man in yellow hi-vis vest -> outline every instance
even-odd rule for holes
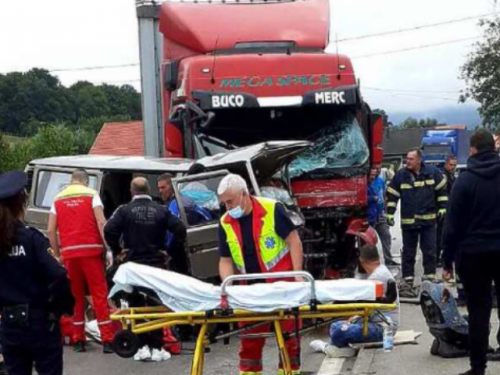
[[[283,206],[274,200],[250,196],[246,182],[241,176],[230,174],[223,178],[218,189],[221,202],[226,205],[227,212],[221,218],[219,231],[220,275],[223,280],[237,271],[241,273],[263,273],[302,270],[303,258],[302,244],[297,231],[287,214]],[[239,375],[262,375],[262,352],[265,342],[265,338],[257,338],[245,339],[241,338]],[[300,350],[299,339],[294,337],[286,341],[286,345],[294,374],[300,374]],[[250,333],[264,333],[269,331],[271,325],[264,325],[247,332]],[[294,320],[282,322],[283,330],[290,332],[294,330]],[[279,373],[283,373],[281,362],[279,368]]]

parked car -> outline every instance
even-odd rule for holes
[[[282,202],[289,211],[295,224],[300,227],[304,224],[304,219],[291,197],[286,178],[287,165],[311,143],[303,141],[288,141],[286,142],[267,142],[230,151],[196,161],[188,159],[85,155],[47,158],[31,161],[26,168],[30,181],[30,195],[26,218],[27,224],[46,232],[50,208],[56,195],[69,184],[72,171],[80,168],[86,170],[90,175],[89,186],[99,192],[103,202],[106,217],[110,217],[116,208],[131,201],[130,183],[135,176],[145,176],[151,184],[153,200],[160,200],[157,188],[157,177],[165,172],[174,175],[173,186],[181,217],[188,230],[187,249],[192,275],[201,279],[212,279],[218,276],[218,222],[223,211],[217,196],[217,188],[221,179],[230,172],[240,174],[247,182],[252,194],[272,197]],[[186,201],[195,205],[203,214],[201,219],[189,214]],[[203,166],[203,173],[187,175],[190,168],[196,163]]]

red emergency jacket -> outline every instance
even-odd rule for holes
[[[62,258],[67,259],[101,255],[104,250],[104,245],[95,216],[93,206],[93,199],[98,193],[94,190],[84,186],[75,184],[69,186],[56,196],[54,203],[57,219]]]

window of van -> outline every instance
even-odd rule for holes
[[[71,178],[71,172],[41,171],[40,171],[38,174],[37,185],[35,199],[35,206],[43,208],[50,208],[57,194],[69,185]],[[97,189],[97,177],[90,175],[89,178],[89,187],[93,189]]]

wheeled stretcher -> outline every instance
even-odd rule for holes
[[[116,334],[114,342],[115,350],[120,357],[131,358],[139,348],[139,340],[137,335],[170,326],[185,325],[196,325],[200,327],[191,368],[191,375],[202,375],[205,358],[205,349],[209,343],[207,336],[209,326],[221,323],[247,323],[248,325],[215,338],[215,340],[237,335],[263,324],[271,323],[274,328],[278,349],[286,375],[292,375],[290,361],[285,345],[286,334],[282,331],[280,322],[286,320],[309,320],[330,322],[334,319],[362,316],[366,333],[369,319],[372,314],[395,309],[396,285],[389,285],[385,292],[383,285],[376,282],[357,280],[316,281],[308,272],[288,272],[282,273],[237,275],[228,277],[220,287],[207,284],[191,278],[173,273],[138,265],[123,265],[114,277],[116,284],[110,295],[122,290],[131,292],[133,287],[146,288],[153,290],[162,302],[164,306],[150,307],[131,307],[119,310],[110,317],[121,322],[123,330]],[[289,282],[285,281],[268,284],[240,285],[232,285],[236,281],[272,279],[294,279],[301,278],[306,281]],[[171,296],[181,294],[188,282],[186,293],[189,297],[180,304]],[[179,307],[184,304],[194,308],[188,311]],[[197,297],[203,299],[197,304],[191,304]],[[206,300],[201,296],[206,293]],[[256,298],[252,305],[251,298]],[[342,285],[346,285],[344,291]]]

